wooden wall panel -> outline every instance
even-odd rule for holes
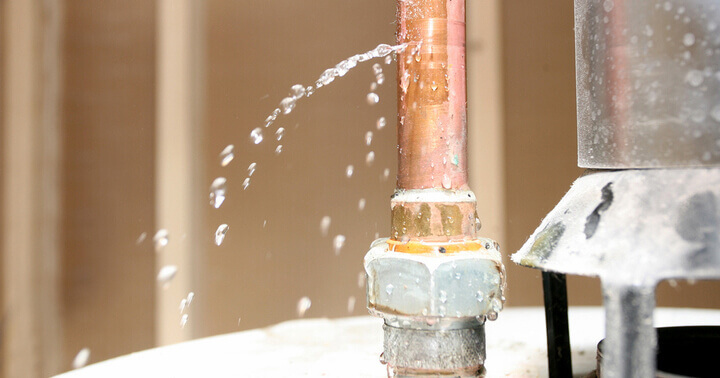
[[[150,241],[155,230],[154,217],[155,35],[155,1],[121,0],[87,2],[70,0],[65,3],[64,67],[63,138],[64,149],[63,166],[64,187],[63,198],[64,223],[63,242],[63,292],[65,335],[66,369],[77,351],[85,347],[90,349],[92,362],[154,346],[155,254]],[[135,241],[143,233],[147,233],[147,239],[138,245]]]

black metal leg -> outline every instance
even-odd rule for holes
[[[542,272],[546,321],[547,341],[549,372],[549,377],[553,378],[558,377],[572,377],[571,354],[568,321],[568,304],[567,297],[566,276],[563,274],[548,272]]]

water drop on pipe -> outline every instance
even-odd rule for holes
[[[452,184],[451,181],[450,177],[446,174],[443,176],[442,183],[443,188],[448,189],[450,189]]]
[[[215,245],[220,246],[223,242],[225,238],[226,234],[230,227],[226,224],[221,224],[217,229],[215,233]]]
[[[299,317],[303,317],[308,309],[310,308],[312,303],[311,302],[310,298],[306,297],[302,297],[298,302],[297,307],[297,313]]]
[[[220,154],[221,166],[224,167],[228,165],[234,158],[234,152],[233,154],[234,145],[230,144],[224,148]]]
[[[223,177],[218,177],[214,179],[210,187],[210,193],[209,195],[210,203],[213,207],[217,209],[221,206],[225,199],[226,191],[226,184],[227,180]]]

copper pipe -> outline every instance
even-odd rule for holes
[[[465,64],[465,0],[398,0],[398,22],[397,37],[398,43],[407,43],[408,47],[398,55],[398,145],[399,160],[397,189],[467,189],[466,69]]]

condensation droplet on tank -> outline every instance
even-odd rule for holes
[[[243,191],[244,190],[245,190],[249,187],[250,183],[250,178],[248,177],[249,178],[245,178],[242,184]]]
[[[84,367],[88,363],[90,356],[90,349],[88,348],[82,348],[76,355],[73,360],[72,363],[72,368],[74,369],[78,369]]]
[[[320,229],[321,233],[323,236],[327,236],[329,228],[331,224],[331,217],[329,216],[323,216],[320,223]]]
[[[353,165],[348,165],[346,168],[346,176],[349,178],[351,178],[353,174],[354,170],[354,169]]]
[[[376,126],[378,130],[379,130],[383,129],[386,125],[387,123],[385,117],[380,117],[377,121]]]
[[[282,145],[278,145],[275,150],[274,152],[276,155],[280,155],[282,152],[283,145],[282,147]]]
[[[379,97],[376,93],[372,92],[368,94],[366,99],[368,104],[370,105],[374,105],[378,103],[379,101]]]
[[[311,306],[312,303],[310,299],[306,296],[300,299],[297,304],[297,313],[299,317],[303,317],[307,311]]]
[[[166,265],[161,268],[156,278],[159,283],[164,286],[167,286],[170,282],[175,276],[178,270],[177,266],[173,265]]]
[[[371,151],[367,153],[365,161],[368,166],[372,165],[375,159],[375,153],[372,151]]]
[[[284,135],[285,130],[283,127],[279,127],[275,133],[277,141],[280,141]]]
[[[219,156],[220,156],[220,163],[222,167],[224,167],[228,165],[234,158],[234,145],[230,144],[223,149]]]
[[[218,247],[222,244],[229,229],[229,226],[226,224],[221,224],[217,229],[215,233],[215,243]]]
[[[370,146],[372,142],[373,134],[373,132],[372,131],[368,131],[365,135],[365,141],[367,146]]]
[[[254,162],[249,165],[247,171],[248,169],[248,176],[252,176],[254,173],[256,169],[257,163]]]
[[[258,128],[253,129],[250,134],[250,138],[253,143],[257,145],[263,141],[263,138],[262,129],[258,127]]]
[[[345,243],[346,238],[345,236],[340,234],[341,235],[336,235],[334,239],[333,240],[333,247],[336,255],[339,255],[341,250],[343,247]]]
[[[153,241],[155,248],[156,251],[160,251],[163,248],[168,245],[169,241],[169,232],[165,229],[159,229],[153,237]]]
[[[360,211],[364,210],[364,209],[366,205],[366,200],[363,198],[361,198],[358,202],[358,210]]]

